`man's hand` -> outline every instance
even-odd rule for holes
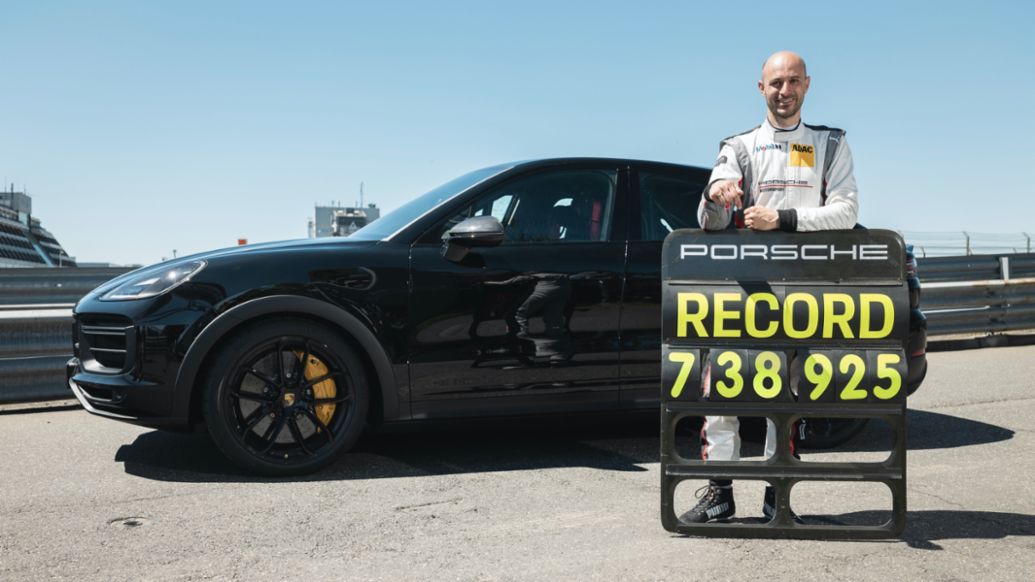
[[[733,203],[740,207],[743,193],[736,180],[719,180],[711,185],[708,196],[711,201],[729,208]]]
[[[777,229],[780,225],[778,212],[774,209],[757,206],[753,206],[745,210],[744,214],[745,224],[749,229],[765,231]]]

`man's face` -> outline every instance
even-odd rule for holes
[[[799,113],[811,79],[805,75],[804,67],[800,61],[788,59],[778,58],[767,64],[763,71],[763,78],[759,83],[759,88],[765,99],[769,110],[778,122],[796,122]]]

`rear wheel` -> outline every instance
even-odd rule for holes
[[[332,328],[303,319],[280,319],[253,325],[234,336],[214,357],[203,387],[205,421],[214,441],[225,455],[246,470],[269,475],[288,475],[308,473],[324,467],[353,445],[363,429],[370,397],[362,364],[352,348]]]

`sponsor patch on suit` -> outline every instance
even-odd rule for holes
[[[815,167],[815,147],[807,144],[791,143],[788,160],[788,166],[793,167]]]

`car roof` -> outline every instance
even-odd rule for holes
[[[561,167],[567,165],[592,164],[605,164],[645,166],[675,170],[709,171],[709,169],[699,166],[666,162],[625,158],[595,157],[559,157],[555,158],[540,158],[517,161],[507,165],[512,169],[518,168],[525,169],[555,167]]]
[[[651,168],[679,172],[711,172],[706,168],[665,162],[624,158],[600,157],[558,157],[554,158],[539,158],[522,160],[488,166],[474,171],[480,171],[492,169],[497,170],[494,174],[465,189],[480,188],[484,185],[490,185],[501,179],[505,180],[517,173],[522,173],[529,170],[557,168],[562,168],[566,166],[605,165],[616,167],[632,166],[642,168]],[[409,223],[386,236],[381,240],[391,240],[405,232],[425,218],[433,209],[429,210]]]

